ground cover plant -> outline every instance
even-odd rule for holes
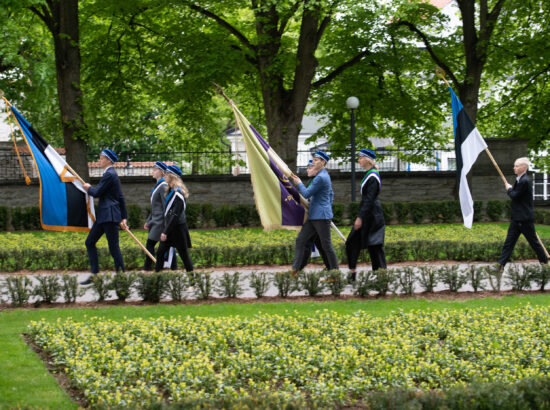
[[[273,391],[279,397],[290,401],[307,397],[322,406],[354,404],[372,392],[398,387],[431,390],[482,382],[514,382],[528,377],[547,376],[550,370],[550,307],[523,306],[511,308],[393,312],[384,317],[375,317],[363,311],[347,314],[322,310],[312,315],[284,315],[259,314],[246,318],[238,317],[210,318],[189,316],[149,319],[140,318],[117,321],[102,317],[90,318],[84,322],[70,319],[53,322],[45,320],[31,322],[28,329],[31,338],[51,355],[54,362],[63,366],[68,376],[92,406],[146,406],[160,401],[235,399]]]
[[[533,306],[550,306],[550,296],[542,294],[531,295],[462,300],[435,299],[431,300],[422,298],[381,300],[351,300],[334,302],[278,303],[229,304],[181,305],[126,306],[68,309],[21,309],[0,311],[0,361],[3,365],[3,370],[0,374],[0,408],[61,408],[66,409],[78,407],[59,386],[36,354],[28,348],[21,335],[25,332],[30,321],[46,320],[51,323],[69,318],[81,322],[87,322],[91,316],[100,316],[110,320],[121,322],[129,319],[140,318],[144,319],[180,316],[221,318],[238,316],[242,318],[250,318],[261,313],[285,316],[311,316],[321,309],[344,315],[352,314],[358,311],[364,311],[374,317],[385,317],[395,311],[409,312],[413,310],[459,310],[484,307],[494,309],[502,307],[514,308],[524,306],[528,303]]]
[[[387,226],[385,251],[389,262],[446,260],[475,261],[495,261],[500,253],[508,224],[475,224],[471,231],[458,224],[441,225]],[[221,230],[191,230],[193,247],[190,251],[195,266],[199,268],[218,266],[235,266],[265,264],[290,264],[294,255],[296,232],[284,230],[264,231],[258,228],[244,228]],[[60,269],[85,270],[89,268],[84,244],[86,233],[70,232],[64,233],[39,231],[23,233],[8,232],[0,234],[0,271]],[[139,269],[143,264],[144,255],[141,250],[129,236],[121,233],[121,247],[127,269]],[[97,243],[101,270],[113,269],[105,237]],[[512,256],[515,260],[532,259],[535,255],[522,236]],[[344,244],[333,232],[333,241],[338,258],[343,264],[346,260]],[[537,229],[546,246],[550,246],[550,226],[538,226]],[[136,236],[145,244],[146,231],[136,231]],[[368,262],[368,255],[365,251],[360,258],[360,262]],[[349,232],[349,227],[341,227],[344,236]]]

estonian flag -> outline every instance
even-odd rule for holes
[[[10,106],[11,111],[19,127],[31,154],[38,173],[40,185],[40,207],[42,228],[46,230],[63,231],[89,231],[95,219],[93,200],[82,187],[82,183],[68,170],[66,161],[39,135],[19,112],[14,107]]]
[[[449,86],[452,102],[453,121],[454,129],[457,175],[459,187],[459,198],[465,226],[471,230],[474,210],[473,203],[467,180],[467,175],[475,162],[480,152],[488,148],[477,129],[469,117],[460,101],[453,91]]]
[[[232,102],[230,102],[238,125],[244,140],[246,149],[257,210],[264,229],[276,229],[280,228],[295,229],[302,227],[306,217],[305,201],[287,177],[292,174],[288,167],[271,147],[260,135]]]

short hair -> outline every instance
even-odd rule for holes
[[[525,165],[529,170],[529,159],[526,157],[521,157],[515,160],[518,164]]]

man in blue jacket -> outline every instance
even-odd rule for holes
[[[90,231],[85,243],[88,253],[92,274],[88,279],[80,284],[87,285],[92,283],[93,276],[99,272],[99,265],[96,244],[103,234],[105,234],[108,242],[109,250],[113,258],[116,271],[124,271],[124,265],[122,256],[119,245],[119,224],[123,229],[127,229],[127,214],[125,204],[125,200],[122,192],[119,178],[113,166],[118,159],[117,155],[111,149],[104,149],[101,153],[98,161],[100,166],[104,171],[103,175],[99,183],[95,188],[86,183],[82,186],[92,197],[99,198],[98,204],[96,208],[96,219]]]
[[[324,151],[317,151],[314,155],[313,161],[314,169],[317,174],[307,189],[298,176],[292,176],[293,182],[297,187],[301,195],[310,200],[308,218],[297,237],[295,255],[292,266],[293,272],[296,272],[302,268],[301,263],[304,259],[304,254],[311,251],[310,244],[315,236],[319,236],[321,247],[326,256],[327,264],[327,268],[331,270],[339,268],[337,258],[332,245],[330,229],[331,221],[333,217],[332,204],[334,196],[330,177],[325,167],[330,158]]]
[[[541,264],[548,264],[548,258],[542,245],[537,236],[534,225],[534,211],[533,194],[531,182],[527,174],[529,163],[528,158],[523,157],[516,160],[514,164],[514,172],[517,177],[516,181],[513,186],[507,183],[505,184],[505,188],[509,197],[511,198],[511,220],[506,239],[501,254],[498,259],[501,272],[511,256],[511,254],[520,235],[523,234],[532,248],[536,253]]]

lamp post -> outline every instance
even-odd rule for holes
[[[355,153],[356,149],[355,142],[355,117],[354,110],[358,108],[359,104],[359,98],[352,96],[347,98],[346,103],[347,108],[351,110],[351,201],[355,202],[356,198],[355,193],[356,180],[355,173]]]

